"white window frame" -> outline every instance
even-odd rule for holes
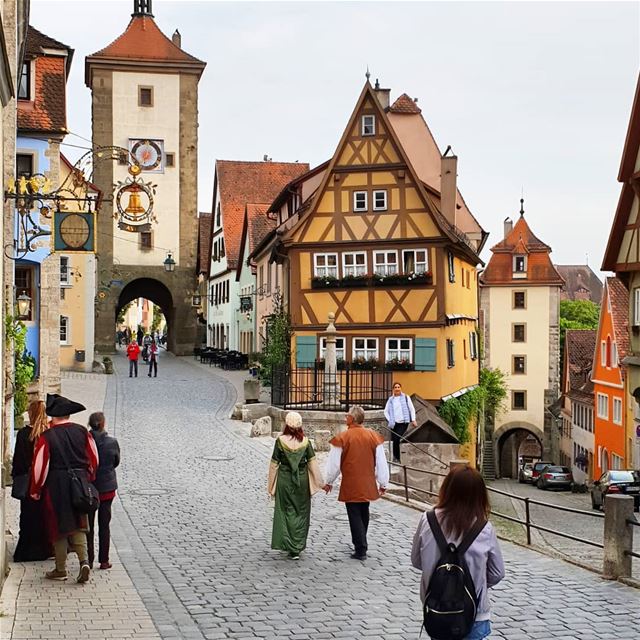
[[[624,458],[614,453],[611,453],[611,469],[609,470],[619,470],[623,469],[624,459]]]
[[[614,397],[613,399],[612,414],[612,419],[614,424],[622,425],[622,399]]]
[[[373,269],[375,274],[382,276],[395,275],[399,273],[398,256],[397,250],[388,250],[384,251],[375,251],[373,258]],[[395,263],[388,262],[388,257],[393,254],[395,257]],[[379,256],[383,256],[385,260],[381,263],[378,263],[377,258]]]
[[[634,305],[633,326],[640,326],[640,287],[636,287],[633,291],[634,297]]]
[[[601,366],[606,367],[606,341],[602,340],[604,341],[601,341]]]
[[[611,368],[617,368],[618,366],[618,361],[617,342],[612,340],[611,345]]]
[[[361,120],[361,136],[376,136],[376,120],[375,115],[371,114],[363,114]],[[368,131],[369,127],[372,130]]]
[[[597,393],[597,414],[598,418],[608,419],[609,403],[609,398],[608,394]]]
[[[346,360],[346,338],[341,336],[336,336],[336,359]],[[325,359],[326,350],[326,346],[327,336],[321,336],[320,341],[320,351],[319,355],[321,359]]]
[[[359,251],[355,252],[344,252],[342,255],[342,271],[343,277],[352,276],[365,276],[367,273],[367,256],[366,252]],[[356,262],[359,256],[364,257],[364,263],[361,265]],[[353,258],[353,265],[347,265],[347,258]]]
[[[368,212],[368,191],[353,191],[353,212]],[[363,196],[364,202],[363,206],[359,206],[358,201],[358,196]]]
[[[339,270],[338,253],[316,253],[314,256],[314,277],[334,277],[337,279],[339,276]],[[324,258],[327,262],[332,256],[335,260],[335,265],[330,265],[325,261],[325,265],[318,265],[318,258]],[[335,274],[329,273],[331,269],[335,269]],[[325,272],[320,273],[319,270],[324,270]]]
[[[527,268],[527,256],[521,255],[513,255],[513,273],[522,274],[526,274]],[[517,261],[522,258],[523,264],[523,269],[521,270],[517,269]]]
[[[409,363],[413,364],[413,338],[392,337],[394,338],[386,338],[385,348],[386,350],[386,354],[385,361],[388,362],[393,359],[402,360],[408,360]],[[393,342],[397,343],[395,347],[390,346]]]
[[[352,355],[353,359],[363,357],[366,361],[372,358],[379,359],[379,345],[378,338],[359,336],[361,337],[354,337],[352,341]],[[358,348],[358,341],[362,340],[364,342],[362,347]],[[362,355],[357,355],[358,352],[362,352]],[[375,348],[371,346],[375,344]]]
[[[60,287],[67,287],[71,286],[70,275],[70,268],[71,270],[70,261],[70,256],[60,255]]]
[[[478,357],[478,335],[476,331],[470,331],[469,334],[470,356],[472,360],[476,360]]]
[[[407,249],[402,251],[402,270],[404,274],[411,273],[421,274],[429,272],[429,252],[426,248],[424,249]],[[414,253],[414,257],[413,261],[415,267],[413,272],[409,272],[405,271],[405,256],[410,253]],[[417,252],[424,252],[425,256],[425,261],[418,261],[417,256]],[[421,270],[420,265],[424,265]]]
[[[60,315],[59,324],[59,343],[62,345],[67,345],[71,344],[71,321],[69,316]],[[63,340],[62,336],[63,330],[63,319],[64,321],[64,332],[65,336]]]
[[[386,211],[388,208],[388,202],[387,189],[381,190],[373,190],[373,211]],[[384,201],[380,206],[377,202],[377,197],[381,195]]]

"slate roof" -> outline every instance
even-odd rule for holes
[[[248,204],[263,203],[271,203],[285,185],[295,178],[309,170],[309,163],[264,162],[216,160],[216,174],[223,219],[223,228],[227,262],[229,269],[235,269],[238,261],[245,209]]]
[[[612,320],[617,344],[618,360],[620,361],[630,353],[629,328],[629,293],[621,280],[616,277],[607,277],[607,285],[611,307]]]
[[[393,113],[406,114],[420,114],[421,110],[418,106],[416,101],[403,92],[389,108],[389,111]]]
[[[561,299],[578,300],[583,299],[587,299],[599,304],[602,298],[603,285],[593,270],[587,265],[554,265],[558,272],[565,281],[565,285],[561,292]]]
[[[524,215],[520,216],[510,233],[502,240],[491,248],[493,254],[481,276],[482,283],[486,285],[515,285],[522,286],[547,284],[548,285],[563,285],[564,281],[553,265],[550,258],[551,248],[534,235],[526,221]],[[513,256],[519,254],[525,254],[527,258],[527,278],[513,278]]]
[[[453,430],[443,418],[439,415],[435,406],[417,394],[412,394],[411,398],[416,411],[416,418],[417,426],[408,430],[405,436],[409,441],[416,442],[458,443],[459,441]]]
[[[212,214],[208,212],[200,212],[198,220],[198,273],[208,273],[209,265],[209,245],[213,219]]]
[[[567,372],[569,379],[569,393],[581,390],[589,380],[589,372],[592,368],[596,342],[597,330],[567,330],[565,337],[567,365]]]

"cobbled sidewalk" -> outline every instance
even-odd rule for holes
[[[126,377],[124,359],[116,358],[116,375],[109,378],[105,405],[109,429],[119,439],[124,457],[119,474],[121,490],[114,508],[113,538],[123,565],[155,627],[162,640],[271,639],[327,639],[336,638],[400,640],[418,638],[421,614],[418,596],[419,574],[409,566],[411,541],[420,513],[388,501],[377,501],[372,507],[369,559],[364,563],[351,560],[346,512],[334,494],[314,496],[309,546],[297,563],[269,548],[272,507],[266,496],[266,472],[272,439],[249,439],[247,426],[227,419],[235,399],[238,380],[231,384],[219,369],[203,367],[191,359],[166,356],[161,360],[157,379]],[[640,592],[621,584],[604,581],[596,574],[508,543],[502,543],[508,576],[493,592],[493,639],[625,640],[638,637],[640,626]],[[43,605],[42,624],[58,619],[59,585],[34,585],[37,600]],[[87,588],[66,585],[67,603],[75,602],[75,614],[80,617]],[[89,588],[118,590],[113,583],[117,574],[111,573]],[[28,618],[26,596],[17,608],[22,620]],[[93,636],[69,633],[64,636],[72,640]],[[62,637],[13,635],[17,638]]]

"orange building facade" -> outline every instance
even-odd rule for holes
[[[625,450],[625,421],[626,413],[625,368],[622,362],[629,350],[628,339],[628,291],[619,279],[610,276],[606,280],[602,301],[594,355],[592,379],[594,386],[594,445],[595,449],[594,478],[599,478],[601,474],[611,469],[622,469],[626,467]]]

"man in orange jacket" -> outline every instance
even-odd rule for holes
[[[140,353],[140,349],[138,343],[133,339],[127,347],[127,356],[129,360],[129,377],[132,377],[133,372],[135,372],[135,377],[138,377],[138,360]]]

